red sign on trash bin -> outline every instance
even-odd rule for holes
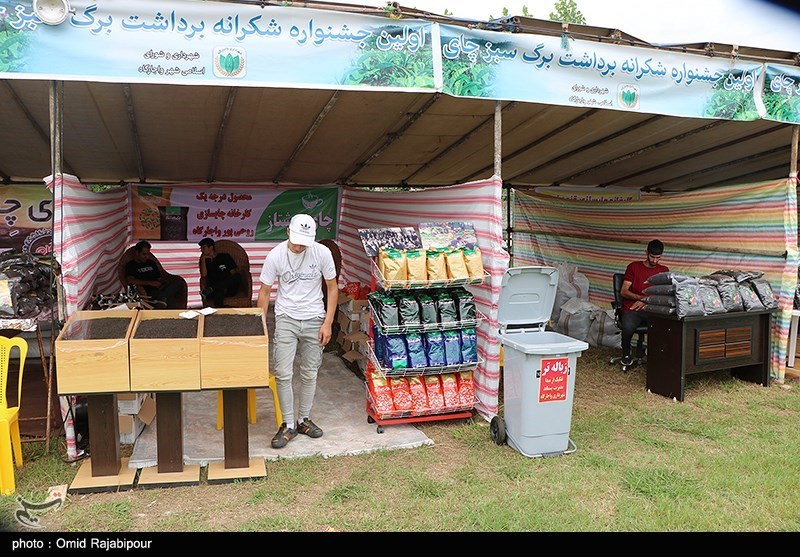
[[[541,359],[541,367],[539,391],[539,403],[547,402],[562,401],[567,399],[568,376],[569,366],[569,357],[559,358]]]

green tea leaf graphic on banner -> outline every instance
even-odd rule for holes
[[[292,190],[286,191],[277,196],[264,210],[259,220],[255,233],[255,241],[282,241],[288,238],[286,230],[293,215],[303,213],[311,215],[317,222],[316,240],[329,239],[335,239],[338,220],[337,210],[338,204],[338,188],[317,188],[313,189]]]

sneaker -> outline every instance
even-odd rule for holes
[[[629,367],[633,365],[634,361],[632,357],[630,356],[623,356],[620,362],[622,366]]]
[[[297,429],[288,428],[285,422],[281,424],[281,425],[278,431],[272,439],[271,442],[271,446],[276,449],[285,447],[289,442],[297,436]]]
[[[312,438],[318,438],[323,436],[323,431],[315,424],[309,419],[305,417],[305,419],[297,424],[297,432],[307,435]]]

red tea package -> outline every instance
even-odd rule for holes
[[[428,402],[425,384],[420,376],[410,376],[407,378],[412,399],[412,407],[414,412],[418,414],[425,413],[428,409]]]
[[[444,403],[445,408],[455,408],[460,406],[457,380],[454,373],[449,373],[441,375],[442,388]]]
[[[431,411],[441,411],[444,406],[444,399],[440,379],[438,375],[429,375],[424,377],[428,399],[428,405]]]
[[[361,285],[360,282],[347,282],[343,290],[343,294],[351,296],[356,299],[361,289]]]
[[[362,300],[366,300],[371,291],[370,287],[371,286],[367,285],[363,287],[362,287],[359,292],[355,299]]]
[[[386,378],[374,372],[367,374],[367,379],[368,387],[372,395],[373,400],[375,404],[375,410],[380,414],[386,414],[391,413],[394,409],[391,390]]]
[[[394,405],[396,410],[401,411],[412,410],[412,397],[408,382],[405,377],[390,377],[389,382],[391,388]]]
[[[475,393],[474,386],[474,382],[471,369],[470,371],[465,371],[455,374],[458,382],[459,406],[471,408],[474,404]]]

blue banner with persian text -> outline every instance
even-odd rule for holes
[[[34,13],[30,0],[0,0],[0,79],[31,79],[209,85],[442,92],[455,96],[641,112],[685,117],[754,120],[761,118],[796,123],[800,120],[800,71],[793,67],[759,63],[721,56],[714,57],[560,37],[487,31],[420,20],[297,7],[182,0],[72,0],[69,18],[61,25],[44,25]]]

